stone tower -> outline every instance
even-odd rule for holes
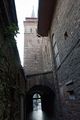
[[[38,73],[42,71],[42,65],[39,64],[43,62],[40,61],[42,61],[42,57],[41,46],[41,42],[43,41],[39,40],[42,38],[38,38],[36,33],[37,29],[37,23],[38,19],[33,17],[29,18],[25,18],[27,19],[24,21],[24,66],[25,74],[27,75],[34,74]]]
[[[50,43],[49,38],[43,37],[38,37],[37,34],[37,25],[38,19],[34,17],[29,18],[28,16],[24,22],[24,70],[26,75],[39,74],[46,72],[51,71],[52,67],[50,66],[52,65],[51,60],[51,54]]]

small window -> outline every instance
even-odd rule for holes
[[[53,47],[55,45],[56,41],[55,36],[53,36],[53,42],[52,40],[53,43]]]
[[[30,33],[32,33],[32,28],[30,28]]]

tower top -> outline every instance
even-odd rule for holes
[[[35,18],[34,6],[33,5],[32,13],[31,17],[34,18]]]

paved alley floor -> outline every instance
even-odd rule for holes
[[[42,110],[34,110],[33,112],[28,115],[27,120],[53,120],[47,116]]]

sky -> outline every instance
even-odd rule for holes
[[[34,5],[35,17],[37,17],[38,5],[38,0],[15,0],[16,9],[18,21],[19,30],[19,34],[18,34],[16,39],[17,43],[17,45],[19,53],[22,66],[23,66],[23,62],[24,50],[24,28],[23,21],[24,21],[26,17],[31,17],[33,8]]]

